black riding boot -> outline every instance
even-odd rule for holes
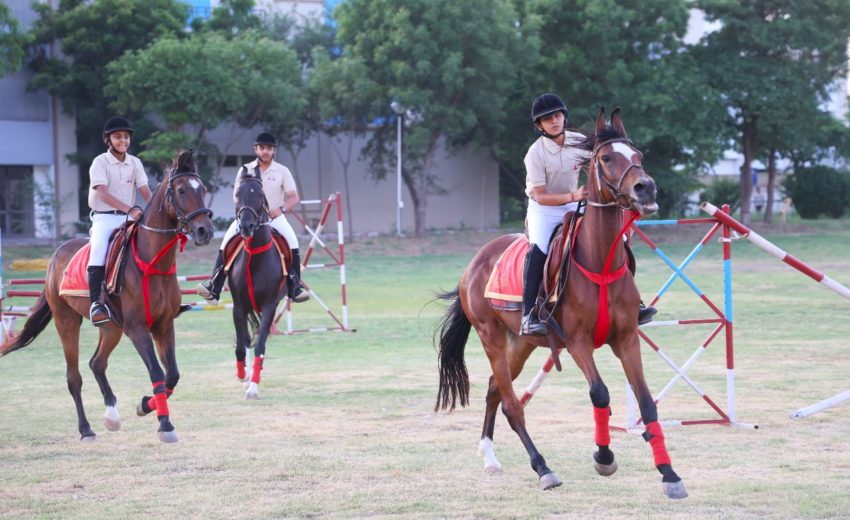
[[[291,250],[292,256],[289,272],[288,295],[293,302],[300,303],[310,299],[310,295],[302,283],[300,275],[301,269],[300,250],[296,248]]]
[[[100,326],[110,321],[110,315],[108,309],[104,304],[100,302],[100,298],[102,291],[102,286],[105,275],[105,266],[89,266],[87,269],[91,304],[90,311],[90,318],[93,325]]]
[[[214,305],[219,304],[220,295],[226,279],[226,272],[224,268],[223,250],[219,250],[217,256],[216,261],[211,278],[205,282],[200,283],[197,287],[197,293]]]
[[[648,323],[652,321],[653,317],[657,312],[656,308],[652,306],[646,307],[641,299],[639,310],[638,319],[638,324],[641,325]]]
[[[541,251],[536,245],[531,244],[525,260],[524,273],[523,300],[523,315],[520,328],[520,335],[536,335],[543,336],[547,335],[548,331],[546,324],[540,321],[537,313],[534,308],[539,292],[546,260],[546,254]]]

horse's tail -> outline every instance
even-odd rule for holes
[[[441,409],[455,409],[458,398],[462,407],[467,405],[469,401],[469,382],[468,373],[464,360],[464,351],[471,327],[471,323],[464,313],[459,296],[459,290],[455,290],[437,295],[437,299],[451,302],[444,316],[439,323],[439,373],[440,379],[435,412]]]
[[[18,335],[4,342],[0,346],[0,357],[4,356],[9,353],[27,346],[35,340],[38,335],[42,332],[52,319],[52,312],[47,302],[45,292],[42,292],[33,308],[32,312],[26,321],[22,330]]]

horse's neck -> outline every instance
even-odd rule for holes
[[[266,222],[257,226],[252,236],[251,246],[254,248],[264,245],[268,243],[272,240],[272,229],[270,223]]]
[[[176,231],[170,232],[153,231],[140,226],[137,231],[135,240],[137,250],[141,259],[146,262],[150,262],[176,236]],[[161,186],[154,195],[143,217],[142,222],[147,227],[163,231],[174,230],[177,226],[177,222],[168,215],[165,200],[165,193]],[[161,258],[154,267],[164,271],[171,267],[175,262],[178,244],[174,245]]]
[[[586,209],[581,231],[578,236],[577,259],[586,268],[594,272],[601,272],[612,246],[618,239],[623,223],[621,210],[610,208],[599,208],[590,206]],[[625,260],[625,251],[620,243],[615,249],[614,256],[610,265],[612,271],[620,267]]]

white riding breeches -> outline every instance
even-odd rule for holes
[[[90,216],[92,223],[90,231],[90,253],[88,266],[104,266],[110,238],[112,232],[123,224],[127,219],[127,215],[120,215],[92,213]]]
[[[543,253],[548,253],[551,236],[553,231],[562,221],[565,214],[578,208],[578,203],[570,203],[558,206],[548,206],[539,204],[534,199],[529,199],[526,218],[527,231],[530,244],[536,245]]]
[[[280,234],[285,238],[290,249],[299,249],[298,240],[293,228],[288,222],[285,215],[281,215],[270,221],[270,225]],[[221,243],[220,249],[223,250],[231,238],[238,234],[238,220],[234,220],[227,230]]]

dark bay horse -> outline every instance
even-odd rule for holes
[[[167,400],[178,383],[179,375],[176,359],[174,321],[181,309],[181,293],[175,272],[178,241],[182,250],[189,234],[197,245],[208,245],[213,233],[212,213],[205,205],[206,188],[197,172],[191,150],[180,155],[162,183],[158,186],[130,244],[121,294],[112,296],[110,302],[121,318],[122,325],[110,322],[100,327],[97,347],[89,363],[103,395],[106,408],[104,419],[105,427],[112,432],[120,429],[121,421],[117,409],[117,400],[106,377],[108,358],[124,333],[131,340],[147,368],[153,388],[153,395],[143,397],[137,408],[137,414],[145,415],[156,409],[159,422],[158,435],[162,442],[176,442],[177,436],[169,417]],[[89,318],[89,296],[60,295],[60,286],[66,266],[77,251],[89,241],[77,238],[61,244],[51,256],[44,289],[19,336],[0,346],[0,356],[27,346],[41,333],[53,317],[62,343],[66,361],[68,387],[76,406],[81,441],[93,441],[96,437],[85,415],[81,394],[82,378],[78,367],[80,330],[84,318]]]
[[[258,399],[258,387],[264,360],[266,343],[278,304],[286,293],[288,280],[277,248],[273,242],[273,231],[270,223],[268,203],[264,194],[262,183],[259,177],[246,172],[236,190],[236,214],[239,232],[244,242],[244,248],[239,252],[228,273],[228,282],[233,300],[233,319],[236,332],[236,343],[235,347],[237,371],[237,378],[244,381],[246,377],[246,355],[253,342],[254,356],[251,377],[247,384],[245,399],[252,400]],[[292,259],[284,239],[282,246],[287,268]]]
[[[617,464],[609,445],[609,392],[598,372],[593,357],[595,348],[606,342],[620,361],[637,398],[645,428],[644,438],[651,444],[655,465],[661,474],[664,493],[671,498],[685,498],[687,494],[681,478],[673,471],[659,422],[655,403],[644,378],[638,332],[639,295],[631,272],[626,267],[627,253],[621,239],[623,232],[635,217],[657,212],[655,183],[643,169],[641,152],[630,142],[621,120],[619,109],[615,109],[607,125],[603,109],[597,118],[595,132],[580,145],[591,154],[588,163],[588,205],[572,249],[565,293],[552,311],[552,317],[563,331],[565,340],[557,339],[551,329],[549,337],[519,336],[520,313],[495,310],[484,296],[486,283],[496,261],[517,236],[504,236],[493,240],[478,251],[463,273],[457,289],[440,296],[451,303],[439,330],[439,364],[440,378],[436,409],[468,405],[469,381],[464,359],[464,348],[472,325],[477,330],[492,369],[486,400],[486,408],[479,450],[485,460],[485,471],[502,471],[492,444],[497,407],[500,403],[504,414],[526,449],[543,490],[562,484],[537,450],[526,427],[523,408],[512,385],[533,350],[539,346],[549,346],[559,369],[558,350],[565,347],[587,380],[595,419],[595,439],[598,449],[593,455],[596,472],[607,477],[616,471]],[[624,209],[631,218],[624,223]]]

